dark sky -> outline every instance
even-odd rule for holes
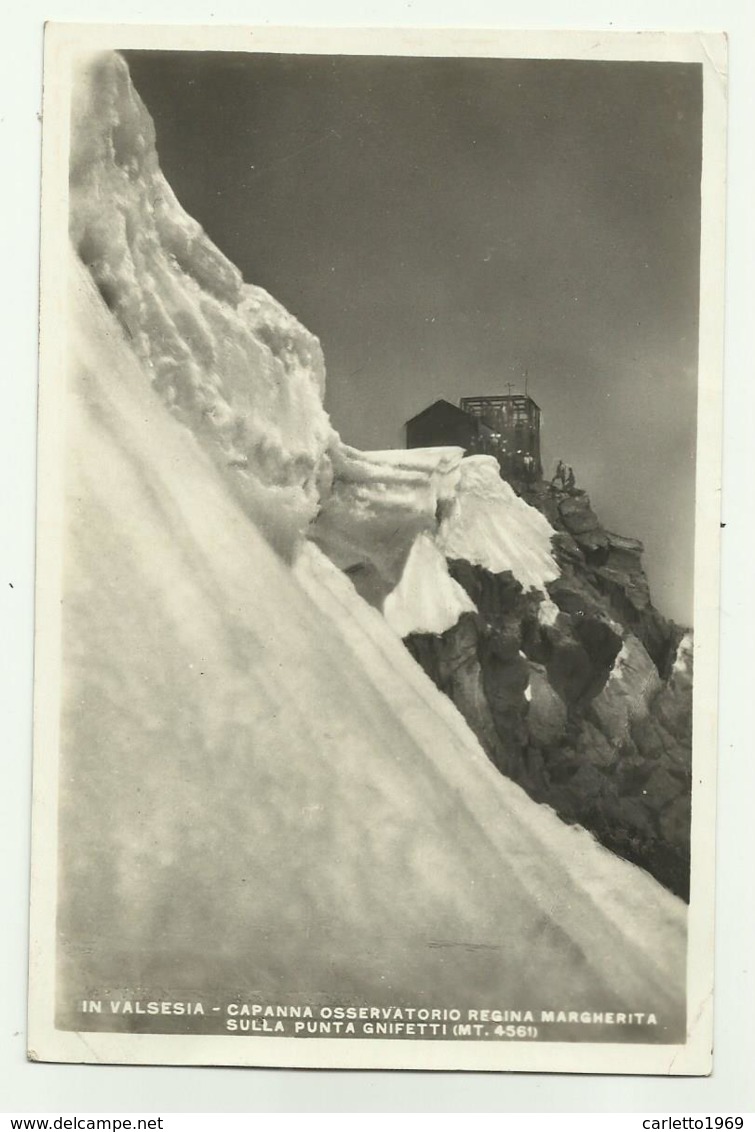
[[[364,449],[402,446],[404,421],[436,398],[522,390],[526,369],[530,393],[542,407],[545,471],[560,457],[573,465],[606,527],[643,539],[654,598],[664,613],[691,623],[697,344],[702,82],[699,65],[528,60],[428,59],[128,52],[133,80],[155,121],[161,165],[178,198],[249,281],[264,286],[322,340],[328,373],[327,407],[344,440]]]

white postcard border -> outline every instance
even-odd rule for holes
[[[714,832],[717,717],[723,317],[726,88],[726,41],[716,34],[492,31],[452,29],[282,28],[53,24],[46,27],[44,115],[36,621],[32,886],[30,961],[29,1056],[34,1060],[136,1064],[496,1070],[697,1075],[711,1071],[714,880]],[[58,707],[60,702],[60,586],[62,559],[61,469],[64,443],[65,278],[61,278],[67,242],[68,115],[71,60],[79,53],[134,48],[265,52],[478,56],[700,62],[703,66],[704,98],[695,586],[695,657],[692,846],[692,875],[689,926],[687,1043],[677,1046],[589,1043],[406,1042],[388,1039],[252,1038],[212,1035],[82,1034],[54,1028]]]

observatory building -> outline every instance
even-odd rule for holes
[[[507,394],[463,397],[458,407],[445,400],[437,401],[406,422],[406,443],[408,448],[454,445],[464,448],[466,454],[488,454],[497,457],[503,478],[521,483],[533,482],[542,477],[540,441],[541,409],[528,394]]]

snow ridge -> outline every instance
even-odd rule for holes
[[[125,62],[117,55],[95,56],[83,70],[75,90],[70,183],[70,237],[106,303],[125,332],[149,382],[172,413],[196,434],[249,513],[263,520],[280,549],[289,549],[316,513],[320,494],[330,476],[328,449],[335,435],[322,405],[325,371],[320,342],[263,289],[245,284],[238,269],[213,245],[200,226],[184,212],[159,168],[153,122],[133,86]]]
[[[335,438],[321,404],[323,365],[316,340],[263,291],[250,287],[181,210],[159,172],[151,123],[118,57],[95,61],[82,88],[72,170],[72,236],[80,258],[71,265],[73,341],[66,491],[67,510],[61,796],[61,961],[71,1002],[78,987],[135,985],[171,988],[175,998],[238,985],[263,996],[300,994],[304,1000],[592,1009],[657,1012],[666,1036],[684,1028],[685,912],[683,904],[649,877],[530,799],[497,771],[451,701],[434,686],[396,636],[419,622],[437,631],[472,605],[448,575],[445,557],[463,557],[538,589],[554,574],[547,523],[516,499],[485,458],[462,459],[460,449],[360,454]],[[386,616],[358,596],[359,584]]]
[[[456,624],[464,612],[476,612],[476,607],[465,591],[449,574],[445,558],[433,540],[426,532],[417,537],[411,549],[399,583],[386,598],[382,609],[387,622],[402,638],[416,632],[441,634]]]
[[[558,577],[560,571],[551,553],[551,538],[555,532],[543,515],[517,496],[510,484],[501,478],[498,463],[493,456],[470,456],[460,466],[459,505],[450,517],[439,537],[439,544],[447,558],[463,560],[483,567],[491,573],[510,571],[526,591],[533,589],[547,596],[546,583]]]

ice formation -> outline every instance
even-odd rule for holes
[[[457,448],[418,449],[407,451],[360,452],[340,443],[333,451],[333,480],[331,490],[323,497],[319,514],[309,534],[341,568],[349,572],[360,591],[378,607],[399,583],[418,535],[426,533],[434,537],[442,520],[457,506],[462,450]],[[444,588],[450,588],[450,577]]]
[[[312,536],[339,566],[351,573],[359,591],[382,609],[404,637],[413,632],[442,632],[475,606],[448,573],[447,559],[483,566],[493,575],[509,571],[524,590],[541,594],[544,621],[558,614],[547,594],[546,584],[560,574],[549,545],[554,530],[538,511],[524,503],[500,476],[497,462],[490,456],[465,457],[457,447],[362,453],[343,446],[334,457],[333,489],[324,500]],[[432,585],[424,568],[432,572]]]
[[[511,486],[501,478],[498,463],[493,456],[471,456],[463,460],[460,467],[459,506],[452,514],[440,537],[439,544],[447,558],[463,560],[482,567],[494,574],[509,570],[525,591],[533,589],[546,595],[546,583],[558,577],[560,571],[551,553],[551,541],[554,531],[543,515],[518,497]]]
[[[387,621],[402,638],[416,632],[441,634],[457,623],[462,613],[475,611],[476,607],[463,588],[450,577],[445,557],[432,538],[426,533],[421,533],[414,541],[398,584],[388,595],[383,605],[383,613]]]
[[[645,873],[611,854],[580,828],[567,826],[497,771],[455,707],[424,674],[396,635],[419,621],[435,630],[473,605],[447,574],[446,555],[510,571],[527,587],[542,588],[553,572],[547,523],[513,496],[484,459],[462,460],[459,450],[359,454],[335,438],[321,404],[323,369],[317,341],[264,292],[249,287],[179,206],[159,171],[151,123],[117,56],[90,68],[72,154],[73,325],[68,434],[61,838],[61,966],[68,986],[150,986],[196,995],[220,984],[264,996],[285,993],[331,1001],[482,1005],[654,1011],[676,1037],[684,1030],[685,906]],[[360,570],[371,577],[371,605],[355,589]]]
[[[70,237],[105,301],[124,330],[148,380],[174,415],[196,434],[248,511],[264,524],[281,549],[287,549],[316,513],[320,493],[330,477],[328,450],[334,435],[322,403],[325,370],[319,341],[263,289],[245,284],[240,274],[181,207],[159,168],[153,123],[131,83],[126,65],[119,58],[94,58],[76,88],[70,172]]]

